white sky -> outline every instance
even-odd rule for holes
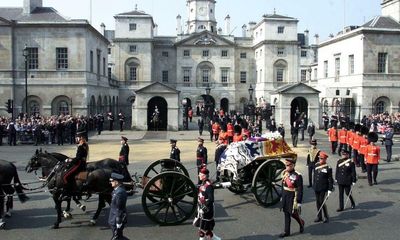
[[[335,34],[340,31],[344,25],[360,25],[381,13],[380,4],[383,0],[217,0],[215,12],[217,17],[218,27],[223,28],[225,15],[229,14],[231,18],[231,30],[235,36],[241,36],[241,26],[251,21],[259,22],[264,14],[272,14],[275,8],[277,14],[293,17],[298,19],[298,32],[302,32],[307,28],[310,32],[310,37],[318,32],[321,40],[327,39],[330,33]],[[86,19],[90,20],[90,1],[92,1],[92,24],[95,28],[100,29],[100,25],[103,21],[108,29],[115,29],[115,24],[113,16],[119,13],[133,11],[137,3],[138,9],[152,15],[155,23],[158,24],[158,35],[169,36],[176,36],[176,17],[179,13],[185,22],[187,18],[186,0],[75,0],[43,0],[44,7],[53,7],[64,16],[76,19]],[[22,7],[23,0],[0,0],[0,7]]]

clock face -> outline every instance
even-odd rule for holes
[[[206,15],[206,8],[204,7],[200,7],[199,10],[199,15],[203,16]]]

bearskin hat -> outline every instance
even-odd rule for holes
[[[370,132],[369,131],[368,127],[364,126],[362,126],[360,131],[362,135],[366,135]]]
[[[239,125],[235,125],[234,127],[234,131],[235,133],[239,133],[239,135],[242,131],[242,127]]]
[[[369,134],[368,132],[368,141],[371,142],[377,142],[378,140],[378,134],[374,132],[370,132]]]
[[[348,126],[348,130],[354,129],[354,127],[355,123],[353,122],[349,122]]]
[[[354,129],[356,132],[360,132],[362,126],[359,124],[355,124]]]

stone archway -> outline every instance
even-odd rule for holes
[[[293,125],[293,122],[298,120],[305,115],[307,115],[308,118],[308,104],[307,100],[303,97],[297,97],[293,99],[291,103],[290,120],[290,124]]]
[[[220,108],[224,110],[225,113],[229,113],[229,100],[226,98],[222,98],[220,101]]]
[[[147,108],[147,122],[148,130],[167,130],[168,124],[168,106],[167,102],[164,98],[159,96],[155,96],[148,101]],[[158,125],[154,124],[154,122],[152,121],[156,106],[159,112],[159,121]]]

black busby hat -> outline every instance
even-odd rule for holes
[[[178,141],[175,139],[170,139],[170,143],[176,143]]]
[[[362,135],[366,135],[370,132],[369,131],[368,127],[364,126],[362,126],[360,131]]]
[[[378,138],[378,134],[374,132],[370,132],[369,134],[368,132],[368,141],[371,142],[377,142],[379,137]]]
[[[242,127],[239,125],[235,125],[234,127],[234,131],[235,133],[239,133],[239,135],[242,131]]]
[[[354,129],[355,125],[355,123],[354,122],[350,122],[348,126],[349,131],[350,129]]]
[[[341,152],[341,154],[345,154],[350,155],[350,152],[347,150],[343,149]]]
[[[355,124],[354,129],[356,132],[360,132],[362,126],[359,124]]]

